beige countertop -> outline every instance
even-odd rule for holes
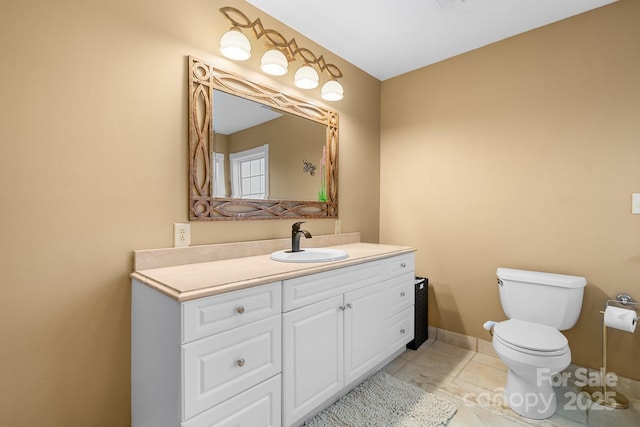
[[[271,260],[269,254],[265,254],[154,268],[136,270],[131,277],[179,301],[184,301],[246,288],[362,263],[415,251],[410,247],[356,242],[331,246],[349,252],[349,257],[340,261],[313,263],[288,263]]]

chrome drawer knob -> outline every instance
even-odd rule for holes
[[[406,263],[402,262],[401,264],[401,268],[405,268],[406,267]]]
[[[403,291],[403,293],[402,291],[400,295],[402,296],[400,297],[405,297],[406,295],[407,294]]]
[[[405,329],[404,328],[399,331],[403,334],[405,334]]]
[[[242,306],[238,306],[236,309],[237,313],[241,314],[245,312],[245,308]]]
[[[238,360],[237,361],[237,365],[241,367],[244,366],[245,362],[245,360],[246,359],[242,358]]]

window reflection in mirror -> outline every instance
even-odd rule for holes
[[[301,200],[318,201],[321,173],[311,174],[305,171],[305,162],[316,165],[320,164],[327,136],[326,126],[308,119],[274,109],[262,104],[217,90],[213,90],[213,126],[214,130],[213,147],[213,168],[212,172],[214,197],[228,197],[248,199]]]
[[[231,153],[229,155],[231,182],[231,197],[235,198],[258,199],[269,199],[269,144],[264,145],[237,152]]]

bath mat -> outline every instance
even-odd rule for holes
[[[422,389],[384,373],[380,372],[366,380],[332,405],[306,422],[305,426],[310,427],[429,427],[445,426],[454,415],[457,409],[447,401]]]

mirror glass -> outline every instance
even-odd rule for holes
[[[338,147],[339,119],[337,113],[232,73],[222,70],[193,57],[189,57],[188,83],[189,87],[189,207],[191,220],[283,219],[298,218],[338,218]]]
[[[213,150],[214,154],[213,177],[214,197],[227,197],[247,199],[267,199],[313,201],[318,201],[322,174],[319,166],[322,162],[323,151],[326,141],[326,126],[314,121],[250,100],[218,90],[213,90]]]

